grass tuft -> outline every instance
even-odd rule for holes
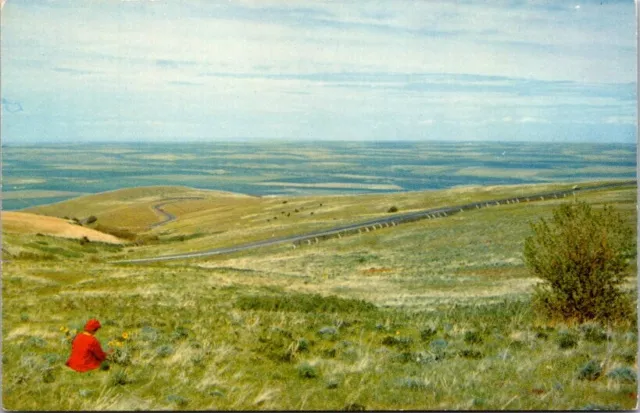
[[[302,362],[302,363],[298,365],[297,369],[298,375],[302,378],[309,379],[313,379],[319,377],[319,373],[316,367],[307,362]]]
[[[607,340],[607,334],[598,324],[592,323],[586,323],[579,327],[581,331],[585,340],[590,342],[599,343],[603,342]]]
[[[570,349],[576,347],[578,344],[578,337],[574,334],[568,331],[563,331],[558,334],[557,341],[558,345],[560,349]]]
[[[175,350],[174,350],[173,346],[166,344],[160,346],[156,348],[156,354],[160,357],[164,358],[174,354]]]
[[[481,333],[477,331],[473,330],[469,331],[466,331],[464,335],[464,342],[468,344],[479,344],[483,342],[483,338]]]
[[[623,366],[624,367],[619,367],[607,373],[606,377],[610,378],[610,379],[624,383],[630,383],[632,384],[637,382],[637,376],[635,371],[629,367]]]
[[[188,405],[189,404],[189,400],[188,399],[184,397],[179,395],[171,394],[172,395],[168,395],[166,399],[170,402],[178,406],[179,407],[184,407]]]
[[[109,379],[109,384],[112,386],[121,386],[126,385],[131,382],[129,378],[127,373],[123,370],[115,370],[110,374]]]
[[[587,380],[592,381],[598,379],[602,373],[602,369],[601,364],[594,360],[589,360],[585,365],[581,367],[578,373],[578,379],[583,380]]]

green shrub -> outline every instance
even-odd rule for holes
[[[48,383],[53,383],[55,380],[55,376],[53,373],[53,369],[49,367],[50,368],[44,368],[41,373],[41,380],[45,383],[50,384]]]
[[[292,362],[298,357],[298,353],[308,350],[310,344],[303,338],[299,340],[294,340],[292,335],[289,331],[276,327],[270,329],[266,335],[262,335],[258,337],[258,342],[260,343],[256,349],[258,353],[278,362]]]
[[[188,335],[189,333],[187,329],[183,327],[179,326],[172,332],[171,339],[174,341],[176,341],[184,339],[189,336]]]
[[[306,362],[302,362],[297,368],[298,374],[300,377],[309,379],[318,377],[318,373],[316,368],[312,365]]]
[[[39,337],[35,336],[31,336],[24,341],[23,341],[22,345],[26,347],[32,347],[43,348],[47,346],[47,341]]]
[[[90,215],[85,221],[86,224],[91,224],[96,222],[97,221],[97,217],[93,215]]]
[[[436,339],[430,342],[430,347],[433,354],[434,361],[439,361],[443,360],[447,357],[447,353],[446,349],[448,346],[448,342],[443,339]]]
[[[567,349],[576,347],[578,343],[578,338],[573,334],[569,332],[562,332],[558,334],[557,342],[560,349]]]
[[[172,346],[170,345],[161,345],[163,346],[159,346],[156,350],[156,354],[160,357],[166,357],[173,354],[174,350]]]
[[[602,373],[602,368],[599,363],[594,360],[590,360],[579,370],[578,375],[578,379],[583,380],[589,380],[593,381],[600,377]]]
[[[479,344],[483,342],[483,339],[481,333],[477,331],[466,331],[464,335],[464,342],[468,344]]]
[[[155,342],[158,338],[158,335],[157,330],[152,327],[146,326],[144,326],[141,330],[140,337],[143,341]]]
[[[332,358],[336,357],[337,351],[337,349],[335,348],[329,348],[331,349],[326,349],[322,351],[322,355],[326,358]]]
[[[116,364],[124,366],[130,365],[132,356],[130,350],[127,348],[117,347],[119,348],[115,348],[114,352],[109,356],[109,360]]]
[[[448,342],[446,340],[442,339],[438,339],[431,341],[430,346],[433,349],[443,349],[447,347],[448,346]]]
[[[625,383],[632,383],[630,384],[636,383],[637,377],[636,372],[632,369],[628,367],[619,367],[609,372],[606,376],[611,379]]]
[[[458,352],[458,355],[463,358],[472,359],[482,359],[485,355],[481,352],[476,350],[470,349],[463,349]]]
[[[548,333],[542,331],[538,331],[537,333],[536,331],[535,337],[539,339],[546,340],[547,340],[549,336]]]
[[[432,337],[434,337],[437,332],[438,331],[434,328],[428,327],[422,330],[421,330],[420,334],[421,340],[425,341],[429,341]]]
[[[59,355],[55,353],[47,353],[42,356],[44,360],[48,362],[50,364],[54,364],[58,362],[62,357]]]
[[[182,407],[186,406],[189,402],[189,400],[188,399],[184,397],[179,395],[171,394],[172,395],[167,396],[167,401],[168,401]]]
[[[592,342],[598,343],[603,342],[607,340],[607,335],[605,331],[601,327],[596,324],[590,323],[581,326],[580,329],[583,333],[585,340]]]
[[[395,346],[403,348],[407,348],[408,347],[412,344],[413,340],[409,337],[402,337],[392,336],[388,335],[383,338],[382,343],[383,345],[390,346]]]
[[[398,212],[398,208],[395,206],[393,206],[389,208],[387,212],[389,213],[393,213]]]
[[[304,338],[300,338],[297,342],[297,343],[296,347],[297,351],[302,352],[308,351],[310,347],[310,345],[309,341]]]
[[[628,272],[628,263],[634,252],[634,242],[632,230],[612,208],[606,205],[601,212],[594,211],[588,204],[582,202],[561,205],[554,210],[552,221],[543,220],[531,224],[534,234],[526,239],[524,250],[525,263],[531,272],[544,281],[536,289],[533,300],[535,309],[548,318],[583,321],[592,320],[625,320],[634,309],[628,297],[620,291],[620,286]]]
[[[110,375],[109,380],[109,381],[112,386],[125,385],[129,383],[130,381],[128,377],[126,372],[122,370],[117,370],[119,371],[115,371]]]
[[[630,351],[624,351],[615,355],[616,359],[622,360],[623,362],[631,364],[635,363],[637,358],[637,353],[638,352],[629,350]]]

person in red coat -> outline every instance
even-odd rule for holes
[[[83,372],[93,370],[99,367],[106,358],[108,354],[103,351],[99,342],[94,335],[101,326],[100,322],[95,319],[91,319],[84,325],[84,331],[76,335],[73,340],[71,354],[66,363],[67,366],[76,371]]]

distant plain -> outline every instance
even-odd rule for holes
[[[636,177],[636,146],[627,144],[589,144],[498,142],[273,142],[237,141],[215,143],[81,144],[26,146],[6,146],[2,148],[3,166],[3,210],[15,210],[70,199],[81,195],[132,187],[158,185],[181,185],[203,189],[221,190],[257,196],[272,195],[315,195],[381,193],[442,189],[466,185],[497,185],[563,182],[600,179],[627,179]]]

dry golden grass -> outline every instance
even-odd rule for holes
[[[74,199],[58,203],[30,208],[25,211],[41,214],[62,217],[75,217],[79,219],[84,219],[91,215],[97,216],[99,224],[111,227],[126,228],[131,231],[138,232],[146,230],[151,225],[161,221],[165,218],[153,210],[153,206],[173,199],[189,197],[201,197],[215,203],[219,200],[229,199],[233,200],[251,198],[245,195],[219,191],[202,190],[177,186],[149,186],[151,187],[130,188],[79,197]],[[194,202],[188,200],[178,202]]]
[[[9,233],[29,234],[40,233],[59,237],[79,239],[85,237],[92,241],[120,244],[124,241],[112,235],[106,234],[95,230],[70,223],[63,219],[21,212],[15,212],[3,211],[1,215],[3,230]]]

